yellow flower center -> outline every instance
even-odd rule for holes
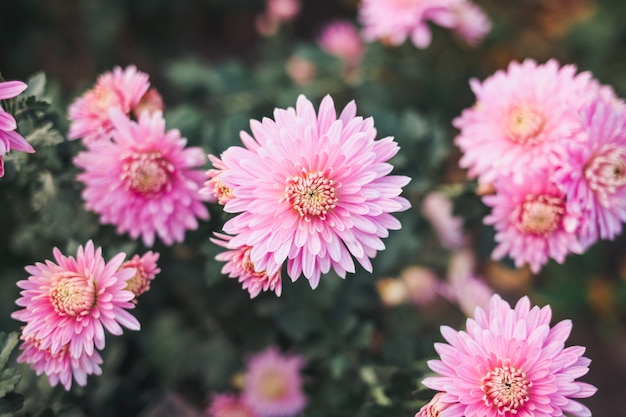
[[[520,222],[519,228],[524,232],[540,235],[551,233],[559,227],[564,212],[563,201],[557,197],[544,195],[538,196],[528,196],[522,206]]]
[[[324,220],[328,211],[333,209],[336,205],[337,200],[335,188],[335,182],[327,177],[323,172],[305,172],[287,179],[287,184],[285,190],[285,195],[286,199],[295,210],[307,221],[311,221],[312,218],[317,217]]]
[[[70,272],[66,272],[55,275],[49,291],[49,298],[56,312],[61,315],[75,316],[84,315],[91,311],[96,302],[96,295],[95,284],[92,279]]]
[[[512,141],[522,145],[536,145],[539,141],[538,136],[541,132],[545,124],[545,120],[544,116],[530,106],[524,105],[513,108],[509,114],[507,129],[509,137]]]

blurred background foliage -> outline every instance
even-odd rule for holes
[[[313,292],[304,278],[292,284],[285,279],[282,298],[264,293],[252,301],[238,283],[219,273],[222,265],[213,259],[220,250],[207,239],[228,219],[219,206],[210,204],[211,219],[186,236],[185,243],[168,247],[156,243],[162,271],[134,310],[143,330],[107,338],[102,377],[90,377],[87,387],[50,388],[46,379],[14,361],[15,353],[4,363],[14,345],[11,335],[0,335],[0,415],[28,416],[130,416],[201,415],[211,392],[235,392],[246,358],[272,344],[307,357],[305,390],[310,401],[304,416],[412,416],[432,394],[418,385],[426,370],[424,361],[434,356],[433,342],[441,340],[439,325],[462,327],[465,317],[457,307],[442,299],[421,307],[407,304],[389,306],[382,302],[375,283],[386,277],[396,277],[407,267],[419,264],[444,277],[452,253],[443,247],[419,207],[428,191],[443,190],[453,199],[455,213],[463,218],[477,261],[477,271],[493,289],[512,301],[528,293],[535,304],[551,304],[556,319],[573,318],[574,332],[568,343],[588,346],[587,355],[593,360],[589,375],[582,379],[599,387],[597,395],[584,401],[597,416],[621,416],[626,390],[626,237],[597,244],[582,256],[570,256],[563,266],[551,262],[537,276],[488,259],[494,246],[493,231],[480,223],[486,212],[464,172],[459,170],[451,120],[474,101],[467,81],[472,77],[483,79],[514,59],[534,58],[541,62],[553,57],[563,63],[573,63],[626,97],[626,4],[621,0],[476,0],[493,21],[493,30],[477,48],[469,47],[446,30],[434,27],[431,47],[420,51],[408,42],[396,49],[370,43],[360,67],[350,72],[316,45],[315,38],[324,23],[339,17],[355,20],[357,0],[305,0],[300,15],[270,38],[258,35],[253,22],[264,7],[263,0],[3,0],[0,5],[0,70],[5,79],[29,81],[28,101],[16,102],[20,131],[36,149],[36,154],[11,153],[6,159],[6,174],[0,181],[0,332],[18,331],[20,324],[9,318],[19,291],[14,283],[27,277],[23,266],[51,258],[54,245],[70,254],[89,239],[104,247],[107,258],[122,250],[130,255],[147,251],[140,243],[116,234],[113,227],[99,225],[96,215],[84,210],[72,158],[82,148],[79,142],[66,142],[68,104],[93,84],[97,75],[118,65],[136,64],[163,95],[168,128],[178,128],[190,143],[216,155],[239,142],[239,130],[249,130],[249,120],[271,115],[274,108],[294,105],[297,95],[302,93],[317,104],[326,93],[332,95],[338,108],[355,99],[361,116],[373,116],[380,136],[394,136],[402,149],[393,160],[395,172],[414,178],[404,191],[414,208],[398,215],[404,226],[385,240],[387,250],[377,254],[372,275],[360,269],[344,281],[330,273]],[[308,71],[305,77],[293,78],[293,65],[303,65]]]

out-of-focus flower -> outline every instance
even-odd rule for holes
[[[408,300],[412,303],[419,306],[424,306],[430,304],[437,296],[439,292],[440,282],[437,276],[433,270],[425,267],[415,266],[411,266],[404,269],[400,274],[400,281],[406,286],[408,294]]]
[[[105,345],[105,328],[114,335],[122,334],[121,325],[131,330],[139,330],[141,324],[126,310],[134,308],[132,292],[126,290],[127,281],[136,272],[131,268],[119,269],[126,255],[120,252],[107,263],[103,258],[101,248],[94,248],[93,241],[88,241],[85,247],[79,246],[76,258],[63,255],[57,247],[53,251],[55,262],[37,263],[24,268],[30,275],[27,280],[21,280],[16,284],[22,289],[21,296],[15,303],[24,308],[12,313],[13,318],[27,323],[22,330],[23,340],[28,341],[38,349],[53,356],[67,349],[71,358],[89,361],[94,360],[94,348],[103,349]]]
[[[314,63],[310,60],[306,58],[298,56],[291,56],[286,63],[286,70],[287,74],[294,84],[300,86],[308,85],[315,77],[317,72],[317,69]]]
[[[155,88],[150,88],[142,97],[138,104],[133,108],[133,112],[134,116],[138,119],[140,115],[144,110],[150,113],[159,112],[163,112],[164,108],[163,98]]]
[[[176,128],[165,132],[165,122],[160,112],[141,114],[138,122],[132,121],[119,110],[112,110],[110,118],[114,128],[111,141],[98,141],[76,156],[74,164],[85,170],[76,178],[86,186],[82,194],[87,208],[99,214],[101,223],[116,225],[118,234],[128,232],[134,240],[141,236],[145,246],[152,246],[157,234],[166,245],[183,241],[185,230],[195,230],[198,226],[197,218],[208,219],[208,211],[203,202],[208,197],[199,193],[204,180],[204,171],[195,168],[205,163],[204,151],[198,147],[185,148],[186,139],[180,137],[180,133]]]
[[[251,247],[245,246],[234,248],[230,247],[229,242],[233,237],[218,233],[215,233],[216,238],[211,238],[211,241],[218,245],[228,249],[216,256],[217,260],[226,262],[221,271],[224,274],[228,274],[230,278],[238,278],[238,282],[242,283],[242,288],[247,290],[250,294],[250,298],[254,298],[262,291],[274,291],[277,296],[280,296],[282,292],[281,273],[280,269],[270,276],[264,271],[257,271],[254,264],[250,258]]]
[[[13,116],[9,113],[0,105],[0,177],[4,176],[4,163],[3,156],[11,150],[15,150],[23,152],[31,153],[35,152],[32,146],[27,142],[25,138],[15,131],[17,127],[16,121]],[[27,88],[27,84],[19,81],[0,81],[0,100],[5,100],[13,98],[17,96]]]
[[[359,7],[359,18],[363,27],[362,36],[367,41],[381,40],[392,45],[401,45],[408,37],[417,48],[425,48],[431,44],[431,33],[427,22],[433,22],[443,27],[452,28],[458,22],[454,10],[467,0],[363,0]]]
[[[219,176],[226,167],[219,158],[212,155],[207,155],[213,167],[206,172],[206,175],[210,178],[204,183],[204,187],[199,192],[208,196],[208,201],[214,202],[217,201],[218,203],[223,205],[233,198],[232,190],[227,187],[220,181]]]
[[[452,29],[456,33],[466,42],[470,45],[477,45],[491,29],[491,23],[489,19],[482,9],[470,1],[466,0],[453,7],[453,12],[455,15],[456,21]]]
[[[115,67],[112,72],[107,72],[99,76],[95,86],[76,99],[70,106],[68,110],[68,117],[71,123],[68,134],[68,140],[82,139],[87,146],[99,140],[110,139],[113,128],[113,123],[110,117],[110,109],[116,109],[129,116],[141,101],[150,87],[148,75],[138,70],[132,65],[123,70],[121,67]]]
[[[447,284],[440,286],[440,293],[447,299],[454,304],[458,305],[459,309],[468,317],[472,317],[477,307],[486,309],[494,292],[487,284],[484,280],[476,276],[474,272],[475,259],[470,250],[466,249],[455,252],[452,256],[448,267],[447,278]]]
[[[391,307],[403,304],[409,300],[409,292],[405,283],[397,278],[383,278],[376,281],[376,288],[382,303],[386,306]]]
[[[282,22],[291,20],[300,12],[301,6],[300,0],[267,0],[266,5],[266,12],[270,19]]]
[[[209,417],[258,417],[259,415],[239,396],[231,394],[213,394],[210,404],[205,413]]]
[[[463,219],[457,216],[453,216],[453,206],[452,202],[444,193],[435,191],[426,195],[422,203],[421,209],[422,213],[429,221],[434,229],[443,247],[454,250],[459,248],[465,244],[466,240],[463,230]]]
[[[447,410],[445,415],[457,415],[452,413],[458,413],[463,411],[465,407],[461,404],[455,403],[446,403],[441,400],[443,393],[437,393],[427,404],[422,407],[415,417],[438,417],[443,416],[442,411]]]
[[[495,240],[499,243],[492,253],[492,259],[498,260],[508,254],[514,261],[518,268],[527,263],[533,272],[537,273],[550,257],[561,264],[569,252],[579,254],[583,251],[576,234],[581,224],[580,213],[571,210],[571,206],[567,205],[565,196],[549,178],[549,173],[539,172],[527,176],[522,184],[518,184],[509,178],[503,178],[496,184],[497,194],[483,196],[483,202],[492,208],[492,212],[483,220],[485,224],[494,225],[496,232]]]
[[[247,364],[243,394],[244,401],[261,417],[289,417],[300,413],[305,407],[307,400],[302,390],[302,378],[300,371],[305,362],[300,355],[282,355],[276,348],[270,347],[264,351],[250,357]]]
[[[101,375],[102,371],[100,367],[102,363],[102,358],[96,349],[89,353],[85,350],[77,357],[73,357],[70,353],[70,345],[68,344],[61,346],[58,352],[53,354],[50,349],[41,349],[41,344],[35,337],[22,337],[23,342],[20,346],[21,353],[16,362],[29,364],[38,376],[45,373],[51,386],[55,386],[60,382],[68,392],[71,388],[74,379],[79,386],[85,386],[87,382],[87,375]]]
[[[407,210],[411,204],[399,195],[409,181],[409,177],[388,175],[393,168],[387,161],[400,149],[390,136],[377,141],[372,118],[365,119],[356,116],[356,105],[350,101],[338,118],[330,95],[323,98],[318,114],[309,100],[300,95],[295,108],[274,110],[275,120],[264,118],[262,122],[251,121],[252,136],[245,132],[240,133],[246,148],[234,146],[222,153],[221,159],[226,167],[219,178],[233,193],[234,197],[223,206],[226,212],[239,214],[224,225],[224,231],[233,236],[228,248],[251,247],[250,258],[257,271],[265,271],[269,275],[275,274],[287,260],[287,272],[294,281],[303,273],[313,288],[317,288],[321,275],[333,268],[341,277],[356,270],[352,256],[368,271],[373,270],[370,259],[385,247],[381,239],[388,236],[388,230],[401,228],[400,222],[389,213]]]
[[[599,239],[612,239],[622,232],[622,224],[626,219],[626,111],[622,104],[599,98],[581,112],[583,140],[566,143],[564,154],[560,158],[560,167],[554,176],[554,180],[565,193],[569,205],[582,212],[584,220],[581,230],[581,242],[586,248]]]
[[[511,175],[518,184],[527,172],[537,172],[551,166],[556,153],[564,141],[572,140],[579,127],[578,110],[595,94],[600,91],[597,83],[593,81],[589,72],[576,74],[576,67],[572,65],[559,66],[555,59],[539,66],[535,61],[528,59],[521,63],[512,62],[506,71],[500,70],[482,82],[473,79],[469,82],[477,100],[474,106],[465,110],[452,123],[461,131],[454,141],[463,153],[460,162],[461,167],[468,168],[470,177],[478,177],[480,182],[491,183],[503,176]]]
[[[136,295],[132,302],[136,302],[138,296],[146,292],[150,289],[150,283],[161,270],[157,266],[157,262],[161,254],[150,251],[141,256],[135,254],[132,259],[123,263],[120,268],[132,268],[135,270],[135,274],[127,280],[127,284],[126,289]]]
[[[467,319],[465,331],[457,331],[447,326],[441,326],[441,332],[447,343],[436,343],[435,348],[441,359],[428,361],[428,366],[438,375],[425,378],[422,382],[425,386],[443,393],[438,401],[461,405],[457,412],[448,414],[444,411],[441,415],[495,417],[508,416],[554,416],[566,413],[580,417],[591,416],[590,410],[575,399],[589,397],[596,392],[596,387],[575,380],[588,372],[590,360],[582,356],[586,348],[579,346],[564,348],[565,342],[571,331],[571,321],[565,320],[550,328],[551,312],[550,306],[531,308],[528,297],[520,298],[514,309],[497,294],[491,298],[488,311],[477,309],[474,318]]]
[[[356,27],[353,23],[347,20],[337,20],[328,23],[322,28],[317,39],[317,42],[323,51],[338,58],[344,62],[347,66],[352,67],[356,65],[360,62],[365,51],[365,49]]]

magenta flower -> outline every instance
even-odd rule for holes
[[[94,348],[103,349],[105,345],[104,329],[117,336],[122,333],[121,325],[131,330],[139,330],[141,324],[126,310],[134,308],[134,304],[130,302],[134,296],[132,292],[126,290],[127,281],[136,272],[131,268],[119,269],[126,255],[120,252],[107,263],[102,256],[102,248],[95,248],[91,240],[84,246],[79,246],[76,258],[64,256],[57,247],[53,251],[55,262],[37,263],[24,268],[30,275],[28,279],[19,281],[17,285],[22,289],[21,296],[15,303],[24,308],[11,314],[13,318],[26,323],[22,331],[24,341],[35,341],[38,349],[55,356],[65,349],[69,350],[70,358],[89,360],[93,360]]]
[[[469,82],[476,96],[476,104],[463,112],[453,123],[461,131],[454,141],[463,153],[460,163],[461,167],[468,168],[470,177],[478,177],[482,183],[490,183],[505,175],[513,175],[515,182],[520,182],[525,172],[538,172],[554,165],[554,158],[563,142],[573,140],[573,136],[579,128],[578,110],[601,89],[598,83],[591,79],[591,74],[587,72],[576,74],[576,67],[572,65],[560,66],[554,59],[540,65],[528,58],[522,63],[512,62],[506,71],[498,71],[481,83],[474,79]]]
[[[217,260],[226,262],[221,271],[224,274],[228,274],[230,278],[238,278],[239,283],[242,283],[242,288],[248,290],[251,298],[255,298],[262,291],[274,291],[277,296],[280,296],[282,291],[281,276],[280,270],[270,275],[265,271],[256,271],[254,263],[250,260],[251,247],[245,246],[234,248],[230,247],[229,243],[232,237],[225,234],[215,233],[216,238],[211,238],[211,241],[220,246],[230,249],[216,256]]]
[[[110,138],[113,127],[113,123],[110,117],[109,109],[118,109],[128,116],[141,101],[142,97],[147,93],[150,86],[147,74],[139,71],[132,65],[123,70],[121,67],[115,67],[112,72],[107,72],[100,75],[94,87],[75,100],[68,109],[68,117],[71,123],[68,134],[68,139],[73,140],[82,138],[85,144],[89,145],[96,141]]]
[[[302,389],[302,378],[300,374],[300,370],[304,364],[302,357],[295,355],[283,355],[276,349],[271,347],[249,358],[246,369],[243,394],[244,401],[261,417],[289,417],[300,413],[304,408],[307,401]]]
[[[3,156],[11,150],[15,150],[30,153],[35,152],[31,145],[27,142],[25,138],[15,131],[17,127],[16,121],[12,115],[3,109],[0,104],[0,177],[4,176],[4,163]],[[27,88],[27,84],[19,81],[2,81],[0,84],[0,100],[4,100],[13,98],[17,96]]]
[[[428,361],[428,366],[438,375],[422,380],[425,386],[443,393],[439,400],[445,403],[459,404],[441,412],[440,417],[545,417],[560,416],[567,413],[580,417],[592,416],[590,410],[574,399],[590,397],[597,388],[575,379],[587,373],[590,360],[582,356],[586,348],[579,346],[563,347],[572,327],[571,321],[565,320],[550,328],[551,310],[549,306],[540,308],[536,306],[531,309],[528,297],[524,297],[518,301],[514,309],[497,294],[492,297],[487,311],[477,308],[473,319],[467,319],[465,331],[457,331],[447,326],[441,326],[441,332],[447,343],[436,343],[435,348],[441,359]]]
[[[353,23],[347,20],[336,20],[325,25],[320,32],[317,42],[323,51],[340,59],[349,66],[357,65],[360,62],[365,50],[364,46],[357,29]]]
[[[514,260],[517,268],[528,262],[533,273],[537,273],[550,257],[561,264],[569,252],[580,254],[583,250],[576,236],[581,223],[580,213],[567,204],[565,196],[549,178],[549,173],[539,172],[528,176],[519,185],[509,178],[503,178],[496,184],[497,194],[484,196],[483,201],[486,205],[492,207],[492,212],[484,218],[484,223],[494,225],[496,232],[495,240],[499,243],[492,253],[492,259],[501,259],[507,254]]]
[[[587,248],[599,238],[612,239],[622,232],[622,224],[626,219],[626,111],[623,105],[610,100],[598,99],[581,112],[582,126],[582,140],[568,143],[560,159],[561,165],[554,176],[555,181],[567,197],[568,203],[584,214],[585,221],[581,231],[581,243]]]
[[[112,110],[110,117],[114,129],[112,140],[94,142],[86,151],[78,154],[74,160],[75,165],[85,170],[76,177],[86,186],[82,194],[87,208],[99,214],[101,223],[116,225],[118,234],[128,232],[133,239],[140,237],[146,246],[152,246],[157,234],[166,245],[182,242],[186,231],[198,228],[198,219],[208,219],[208,210],[202,201],[207,198],[199,193],[204,179],[204,171],[195,168],[205,163],[204,153],[200,147],[185,148],[186,141],[175,128],[165,132],[165,122],[160,112],[141,114],[138,122],[132,121],[119,110]]]
[[[131,301],[135,302],[138,296],[146,292],[150,289],[151,282],[161,270],[157,266],[157,262],[161,254],[150,251],[141,256],[135,254],[133,258],[123,263],[120,268],[129,268],[134,269],[135,272],[133,276],[127,280],[126,290],[131,291],[136,297]]]
[[[54,354],[48,349],[42,349],[39,342],[31,337],[24,338],[22,335],[23,341],[19,349],[23,351],[17,359],[18,363],[26,363],[30,365],[37,375],[45,373],[51,386],[55,386],[60,382],[68,392],[71,388],[74,379],[79,386],[85,386],[87,382],[87,375],[99,375],[103,372],[100,367],[102,363],[102,358],[96,349],[89,353],[85,350],[77,357],[73,357],[70,353],[70,349],[69,344],[62,346],[58,352]]]
[[[337,119],[332,99],[328,95],[323,99],[317,115],[311,102],[301,95],[295,108],[274,110],[275,121],[268,118],[251,122],[253,137],[242,131],[241,136],[246,148],[232,146],[221,155],[225,168],[218,178],[232,191],[233,197],[224,207],[225,211],[239,214],[224,225],[224,231],[233,236],[228,248],[252,247],[250,258],[257,271],[265,271],[269,275],[275,274],[287,260],[288,275],[295,281],[303,272],[313,288],[317,287],[321,274],[329,271],[331,267],[342,277],[356,270],[351,255],[368,271],[372,270],[370,259],[385,247],[380,238],[387,237],[389,229],[400,229],[400,222],[389,213],[407,210],[410,203],[399,195],[410,179],[403,176],[388,176],[393,167],[387,162],[400,149],[390,136],[377,141],[373,120],[356,117],[356,104],[350,102]]]
[[[229,394],[214,394],[211,399],[211,402],[205,413],[209,417],[259,417],[257,413],[243,401],[241,397]]]
[[[466,0],[363,0],[359,7],[359,19],[363,27],[362,36],[367,41],[381,40],[386,43],[393,45],[401,45],[408,37],[417,48],[424,48],[430,45],[431,39],[431,33],[427,22],[433,22],[443,27],[452,28],[457,22],[457,18],[453,10]]]

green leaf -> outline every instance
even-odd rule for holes
[[[44,72],[39,72],[28,79],[27,83],[28,87],[23,93],[24,96],[34,96],[41,99],[44,93],[46,85],[47,79],[46,81],[46,76]]]
[[[15,412],[19,410],[23,407],[24,400],[24,396],[20,394],[14,393],[9,393],[4,397],[0,399],[0,417],[13,417]]]
[[[8,361],[10,355],[15,347],[19,341],[19,337],[17,332],[14,332],[7,335],[6,333],[0,331],[0,369],[4,369]]]

